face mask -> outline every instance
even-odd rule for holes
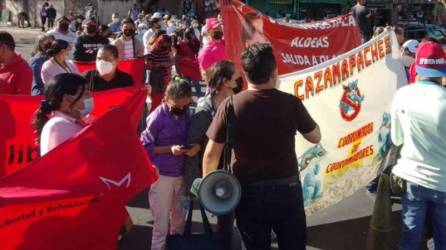
[[[407,55],[403,55],[401,58],[401,60],[404,66],[406,67],[410,67],[410,65],[416,60],[412,57]]]
[[[97,27],[95,26],[87,26],[87,33],[89,34],[93,34],[97,32]]]
[[[171,107],[170,110],[171,113],[176,116],[181,116],[186,113],[188,109],[186,107],[182,109],[176,108]]]
[[[101,76],[106,75],[112,72],[114,68],[114,65],[110,62],[104,60],[100,60],[96,62],[96,67],[98,71]]]
[[[212,34],[212,38],[216,40],[221,40],[223,36],[223,32],[221,31],[216,31]]]
[[[91,113],[94,107],[94,105],[93,98],[91,97],[83,100],[84,108],[81,110],[77,110],[80,112],[80,116],[83,117],[84,117]]]
[[[135,32],[135,30],[131,29],[127,29],[123,31],[123,34],[128,37],[130,37],[134,36]]]
[[[67,32],[69,27],[69,24],[67,23],[63,23],[59,24],[59,30],[63,32]]]
[[[236,94],[240,93],[243,89],[243,79],[244,78],[240,77],[237,79],[236,80],[237,87],[236,87],[232,89],[234,93],[235,94]]]
[[[117,23],[121,20],[119,18],[113,18],[113,22]]]

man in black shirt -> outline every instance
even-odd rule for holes
[[[97,52],[100,48],[106,44],[109,44],[109,40],[106,38],[99,35],[96,21],[93,19],[87,19],[82,23],[84,30],[84,35],[80,36],[77,40],[75,45],[74,58],[75,61],[84,62],[93,62],[96,58]]]
[[[372,34],[372,24],[371,26],[372,12],[364,5],[366,4],[366,0],[357,0],[357,4],[356,5],[352,7],[352,12],[356,22],[359,27],[362,37],[362,43],[366,42],[371,38]]]
[[[128,74],[119,70],[116,68],[118,61],[118,51],[116,47],[112,45],[104,45],[104,47],[100,48],[97,54],[96,66],[96,70],[92,70],[87,72],[84,76],[87,80],[91,83],[93,91],[100,91],[112,89],[116,88],[127,87],[134,85],[133,78]]]
[[[306,241],[306,224],[301,185],[299,179],[298,164],[295,149],[295,137],[296,131],[300,132],[306,140],[312,143],[319,143],[321,136],[319,127],[311,117],[302,102],[293,95],[279,91],[275,88],[278,80],[278,71],[271,44],[257,44],[246,48],[242,55],[242,66],[248,81],[248,89],[234,96],[232,106],[230,99],[226,99],[219,107],[212,123],[207,132],[209,140],[203,157],[203,176],[217,169],[222,152],[225,144],[230,106],[234,107],[233,116],[232,134],[234,135],[231,165],[234,174],[242,184],[242,193],[241,200],[236,210],[237,225],[240,231],[247,249],[270,249],[272,228],[278,236],[279,249],[305,250]]]

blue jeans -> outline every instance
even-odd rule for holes
[[[276,233],[279,247],[282,250],[304,250],[306,245],[306,238],[307,234],[305,213],[303,203],[301,184],[297,181],[292,185],[287,184],[263,186],[242,186],[242,198],[236,210],[236,216],[237,226],[240,232],[247,250],[262,250],[271,249],[271,229]]]
[[[402,213],[403,227],[402,236],[400,244],[400,250],[420,249],[422,241],[424,237],[423,231],[425,222],[427,216],[432,216],[432,222],[435,250],[446,250],[446,192],[442,192],[426,188],[410,182],[407,182],[406,191],[402,198]]]

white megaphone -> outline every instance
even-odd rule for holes
[[[202,179],[198,189],[197,195],[199,199],[202,206],[208,211],[215,215],[222,215],[227,214],[234,210],[238,204],[240,200],[241,196],[241,187],[239,181],[231,174],[224,170],[216,170],[207,175]]]

